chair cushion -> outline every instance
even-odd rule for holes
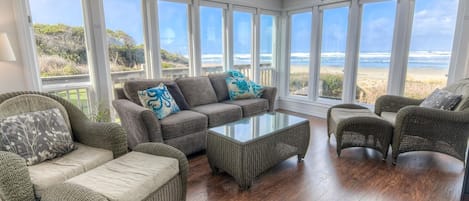
[[[0,141],[1,149],[17,154],[25,159],[27,165],[33,165],[43,161],[55,158],[77,149],[73,142],[71,134],[59,109],[58,108],[48,109],[48,110],[24,113],[8,117],[4,119],[0,119]]]
[[[113,159],[113,155],[112,151],[88,146],[82,144],[76,143],[77,149],[61,157],[46,161],[32,166],[28,166],[29,173],[35,190],[36,197],[40,198],[45,189],[54,185],[62,183],[71,178],[74,177],[101,165]]]
[[[469,108],[469,78],[465,78],[465,79],[460,80],[442,89],[455,93],[453,94],[458,94],[462,95],[462,99],[459,103],[455,108],[454,111],[461,111],[467,109],[465,108]]]
[[[334,126],[336,126],[343,120],[355,117],[369,117],[380,118],[379,116],[372,112],[368,109],[357,109],[337,108],[333,108],[331,111],[331,119]]]
[[[390,123],[394,126],[395,126],[395,122],[397,114],[398,113],[390,112],[382,112],[381,115],[382,118]]]
[[[175,138],[189,134],[201,131],[206,130],[208,125],[208,117],[203,114],[193,111],[185,110],[169,116],[165,118],[160,121],[163,137],[165,140]]]
[[[204,114],[208,117],[208,127],[213,127],[221,125],[226,123],[231,122],[238,120],[242,118],[242,110],[240,106],[230,104],[218,103],[213,103],[211,104],[210,104],[194,107],[191,110]]]
[[[246,99],[242,100],[226,101],[223,103],[237,105],[241,107],[243,112],[243,117],[247,117],[256,115],[265,112],[269,109],[269,104],[267,99],[259,98],[255,98],[257,99]]]
[[[141,102],[144,107],[152,110],[158,119],[162,119],[166,117],[171,114],[179,112],[180,110],[178,106],[166,87],[162,82],[156,87],[150,88],[142,91],[138,91],[138,95]]]
[[[146,89],[158,86],[160,83],[169,84],[174,81],[172,81],[163,79],[156,79],[152,80],[134,80],[125,82],[123,88],[125,94],[128,99],[138,105],[142,105],[141,103],[137,92],[140,91],[146,90]]]
[[[439,89],[436,89],[419,105],[422,107],[431,108],[445,110],[450,110],[454,109],[461,100],[462,95],[458,95],[448,91]]]
[[[206,104],[215,103],[217,102],[217,98],[216,94],[208,77],[189,77],[185,78],[180,78],[176,80],[176,82],[181,90],[186,100],[191,107],[193,107]]]
[[[229,99],[229,97],[227,85],[225,80],[228,76],[229,77],[228,73],[222,73],[220,74],[212,74],[208,75],[208,76],[215,91],[217,98],[218,102],[221,102]]]
[[[143,200],[162,186],[178,174],[179,170],[178,160],[172,158],[157,156],[139,152],[131,152],[127,154],[85,173],[68,180],[65,182],[82,186],[101,194],[110,200],[117,201],[128,201]]]

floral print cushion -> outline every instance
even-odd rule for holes
[[[147,108],[154,112],[158,119],[162,119],[171,114],[179,112],[180,110],[174,99],[169,92],[166,86],[162,83],[156,87],[147,89],[143,91],[138,91],[138,95],[142,105]]]
[[[1,141],[0,145],[3,150],[15,153],[19,155],[25,159],[27,165],[32,165],[61,156],[74,150],[77,148],[73,142],[71,134],[59,109],[56,108],[48,110],[26,113],[10,116],[0,120]]]
[[[457,95],[451,92],[445,90],[439,89],[434,90],[431,95],[426,98],[425,99],[419,106],[423,107],[446,110],[453,110],[461,100],[462,99],[462,95]]]
[[[226,81],[229,93],[229,96],[231,100],[247,99],[252,98],[258,98],[262,96],[263,88],[262,86],[254,82],[247,79],[241,72],[235,70],[231,70],[227,73],[231,76],[226,78]]]

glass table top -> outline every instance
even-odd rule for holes
[[[261,115],[246,118],[230,123],[220,126],[209,129],[210,131],[215,132],[220,135],[228,137],[240,142],[246,142],[282,129],[284,129],[310,120],[296,116],[283,113],[276,112],[274,113],[268,113]]]

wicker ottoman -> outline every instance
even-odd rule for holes
[[[328,138],[331,134],[335,134],[337,145],[337,153],[339,157],[342,149],[350,147],[365,147],[372,148],[379,151],[383,154],[383,160],[387,159],[388,150],[392,139],[393,131],[393,126],[388,122],[377,115],[365,107],[353,104],[341,104],[329,108],[327,116],[328,132]]]

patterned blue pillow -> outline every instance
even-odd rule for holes
[[[143,91],[138,91],[138,95],[141,102],[143,106],[153,111],[158,119],[162,119],[171,114],[176,113],[180,111],[180,109],[164,84],[160,82],[160,85],[156,87],[147,89]]]
[[[232,77],[227,77],[226,80],[230,98],[232,100],[245,99],[254,98],[258,98],[262,96],[263,91],[263,87],[260,85],[254,82],[247,79],[240,71],[235,70],[231,70],[227,73]]]

